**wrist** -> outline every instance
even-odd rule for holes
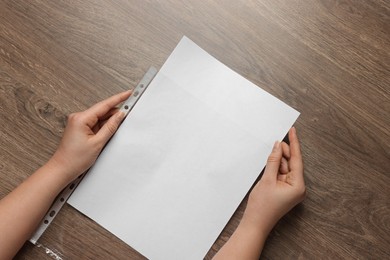
[[[254,212],[249,208],[247,208],[244,213],[243,217],[241,221],[243,224],[247,229],[251,229],[258,230],[258,231],[266,236],[268,236],[268,235],[276,224],[279,219],[278,218],[273,216],[269,211],[265,210],[262,212]]]
[[[60,183],[65,187],[67,185],[77,177],[78,175],[70,166],[70,164],[63,160],[56,154],[54,154],[45,165],[44,167],[49,167],[53,175],[55,175],[59,182]]]

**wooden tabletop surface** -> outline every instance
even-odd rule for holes
[[[301,112],[296,125],[301,140],[305,166],[305,178],[308,192],[306,200],[283,218],[269,236],[262,255],[262,259],[390,259],[390,27],[390,2],[371,0],[354,1],[319,0],[307,1],[293,0],[177,1],[173,0],[149,1],[84,1],[17,1],[5,0],[0,2],[0,197],[3,197],[48,160],[58,145],[69,113],[83,110],[95,103],[116,93],[134,87],[151,65],[160,68],[184,34],[232,69]],[[70,206],[65,206],[36,246],[26,243],[15,259],[143,259],[140,254]],[[245,206],[245,199],[206,256],[210,259],[226,241],[238,225]]]

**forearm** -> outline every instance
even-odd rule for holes
[[[273,228],[271,227],[263,227],[251,221],[245,214],[239,225],[233,234],[223,247],[219,251],[214,257],[213,259],[259,259],[261,253],[266,239],[270,230]]]
[[[57,195],[70,181],[67,176],[69,176],[63,168],[59,167],[51,160],[39,169],[27,179],[19,186],[0,201],[0,259],[11,259],[35,230]]]

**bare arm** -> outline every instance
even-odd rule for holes
[[[127,91],[111,97],[93,106],[86,111],[72,114],[69,116],[68,123],[59,147],[51,159],[14,190],[0,201],[0,259],[11,259],[35,230],[55,198],[61,190],[73,180],[88,169],[94,162],[105,144],[115,132],[123,118],[124,114],[118,112],[115,106],[128,98],[131,92]]]
[[[276,142],[267,162],[266,168],[264,174],[261,179],[256,185],[250,194],[246,210],[242,219],[238,227],[231,237],[215,256],[214,259],[259,259],[261,253],[266,239],[272,229],[279,219],[305,198],[305,187],[303,175],[303,165],[299,142],[297,137],[295,128],[291,128],[289,134],[290,146],[285,143]]]

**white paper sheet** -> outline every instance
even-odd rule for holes
[[[262,170],[275,140],[281,140],[298,117],[298,112],[245,79],[215,59],[184,36],[136,105],[69,200],[68,203],[92,219],[145,256],[150,259],[202,259],[208,251]]]

